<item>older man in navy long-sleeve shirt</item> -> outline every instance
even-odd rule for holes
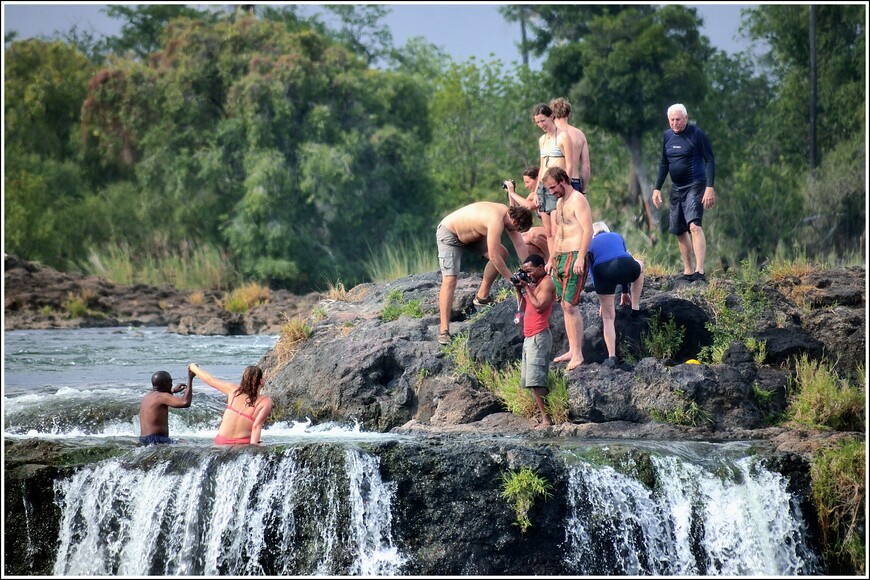
[[[653,204],[658,208],[662,204],[661,188],[669,172],[672,183],[670,202],[670,224],[669,231],[677,236],[683,265],[683,278],[692,281],[705,280],[706,239],[702,227],[703,211],[715,206],[715,163],[711,145],[705,133],[695,125],[688,125],[688,115],[684,104],[673,104],[667,111],[670,128],[664,133],[662,155],[652,197]],[[692,264],[692,253],[695,259],[694,268]]]

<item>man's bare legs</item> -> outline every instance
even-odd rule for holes
[[[457,276],[445,275],[442,274],[442,283],[439,294],[440,326],[440,332],[449,331],[449,323],[451,315],[453,300],[457,283]]]
[[[706,241],[702,227],[693,222],[690,225],[695,261],[695,271],[703,274],[705,273]]]
[[[533,387],[531,390],[542,419],[541,423],[535,429],[542,429],[550,427],[552,424],[547,414],[545,405],[543,398],[547,393],[547,389],[540,387]]]
[[[695,271],[692,265],[691,259],[692,257],[692,241],[688,232],[684,232],[684,233],[677,235],[678,244],[681,257],[683,264],[683,273],[686,277],[692,275]]]
[[[493,285],[499,274],[497,269],[493,266],[491,262],[487,262],[483,272],[482,281],[477,293],[477,298],[485,299],[489,296]]]
[[[582,314],[577,306],[569,303],[563,300],[562,305],[564,320],[569,347],[568,352],[553,359],[555,363],[568,362],[566,369],[570,371],[583,363],[582,345],[583,329],[583,323]]]
[[[677,236],[681,256],[685,275],[690,275],[697,271],[703,274],[706,255],[706,239],[702,227],[693,222],[690,225],[690,232],[685,232]],[[695,267],[692,266],[692,260],[693,254],[695,259]]]

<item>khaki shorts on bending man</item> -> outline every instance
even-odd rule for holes
[[[507,233],[521,262],[527,257],[527,250],[521,234],[531,228],[532,214],[527,208],[516,206],[510,207],[494,202],[475,202],[459,209],[443,218],[436,231],[439,261],[442,277],[442,284],[439,294],[440,328],[438,340],[440,344],[449,344],[451,340],[449,329],[453,300],[463,252],[470,251],[489,260],[484,270],[482,282],[474,300],[474,305],[483,306],[492,304],[493,300],[489,293],[499,273],[509,281],[513,273],[505,263],[509,252],[501,243],[502,233]]]

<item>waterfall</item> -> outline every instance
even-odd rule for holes
[[[576,573],[586,575],[685,575],[766,576],[819,574],[821,570],[819,559],[805,543],[806,532],[800,508],[787,490],[787,480],[779,474],[766,470],[756,457],[745,457],[735,460],[721,460],[710,466],[697,465],[677,457],[650,455],[654,485],[645,484],[636,476],[627,476],[610,466],[598,465],[583,460],[569,468],[569,514],[566,530],[567,563]]]
[[[261,449],[152,447],[139,450],[131,457],[112,459],[80,470],[68,479],[56,481],[55,490],[62,517],[54,575],[396,575],[403,560],[393,545],[390,506],[394,489],[380,479],[378,458],[352,448],[343,449],[332,445],[315,445],[270,453]]]

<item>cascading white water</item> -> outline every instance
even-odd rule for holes
[[[743,576],[807,575],[820,572],[818,558],[806,545],[802,513],[787,490],[787,481],[779,474],[766,470],[754,456],[724,462],[715,469],[690,463],[674,456],[652,456],[650,460],[655,472],[656,489],[650,489],[637,479],[620,473],[610,466],[599,466],[583,461],[569,469],[569,520],[566,526],[567,564],[579,574],[598,575],[710,575]]]
[[[281,454],[247,453],[232,449],[186,459],[191,466],[179,469],[179,457],[160,461],[153,450],[146,449],[134,462],[114,459],[81,470],[69,479],[57,482],[55,488],[62,514],[58,552],[54,570],[55,575],[277,575],[396,574],[403,560],[392,544],[390,507],[393,489],[381,481],[377,459],[352,448],[337,456],[324,447],[325,461],[312,462],[296,449],[288,449]]]
[[[238,575],[397,575],[409,570],[440,570],[439,554],[459,551],[468,561],[468,569],[483,569],[499,545],[468,546],[454,522],[445,522],[442,542],[437,518],[423,531],[414,519],[432,506],[412,505],[395,490],[405,490],[405,464],[419,468],[412,436],[408,454],[384,455],[381,443],[395,438],[401,451],[405,436],[360,432],[359,427],[279,421],[267,423],[261,446],[217,447],[212,442],[226,402],[220,391],[196,386],[192,408],[170,410],[170,433],[178,445],[138,446],[138,406],[155,369],[166,369],[181,377],[189,360],[197,360],[221,376],[235,377],[274,343],[277,337],[198,337],[173,335],[160,329],[91,329],[75,331],[16,331],[6,332],[4,418],[8,470],[9,442],[20,444],[30,458],[30,442],[44,441],[52,463],[52,449],[63,449],[76,461],[108,453],[118,458],[80,467],[76,473],[54,483],[61,522],[47,521],[55,511],[43,498],[43,474],[10,489],[21,496],[6,514],[7,570],[19,574],[165,576]],[[565,541],[540,573],[671,575],[780,575],[821,574],[823,567],[804,534],[798,501],[787,492],[785,478],[764,469],[741,445],[638,441],[617,443],[632,457],[653,457],[639,471],[649,469],[652,477],[631,476],[588,462],[577,465],[578,457],[597,457],[602,443],[552,439],[553,459],[565,453],[569,481],[568,520],[536,521],[534,531],[550,525]],[[436,471],[411,472],[416,483],[432,488],[415,502],[453,493],[439,465]],[[482,519],[495,528],[510,525],[484,505],[438,511]],[[504,462],[484,443],[483,461]],[[492,537],[503,541],[510,536],[497,528]],[[524,555],[517,552],[515,566],[522,570]],[[605,454],[605,464],[623,460]],[[388,466],[381,481],[380,459]],[[657,482],[652,490],[639,480]]]
[[[346,450],[346,462],[350,479],[351,517],[352,522],[351,529],[356,533],[355,544],[358,551],[351,574],[368,577],[395,575],[405,561],[393,544],[391,534],[391,523],[392,519],[391,504],[395,491],[395,483],[386,484],[380,479],[379,458],[350,450]]]

